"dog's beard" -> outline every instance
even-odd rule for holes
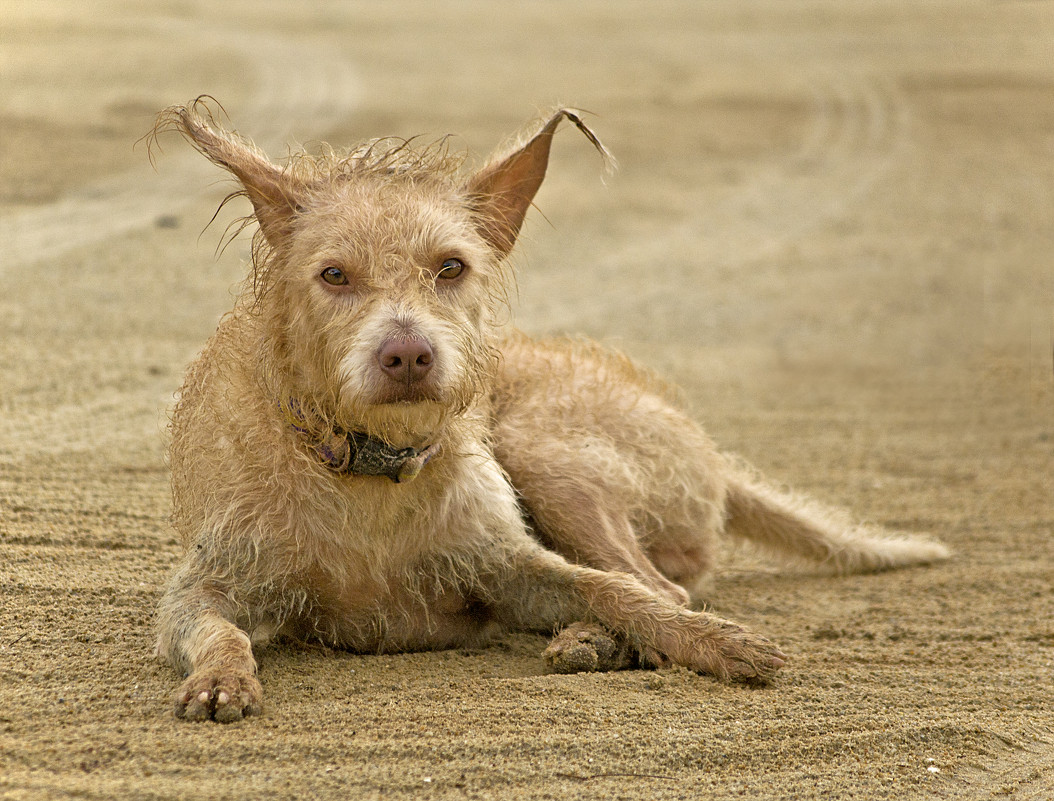
[[[398,448],[408,447],[421,448],[434,443],[452,414],[447,405],[434,401],[385,403],[366,405],[361,405],[361,398],[352,403],[344,404],[338,412],[337,423],[347,430],[365,433]]]
[[[456,394],[434,377],[422,382],[402,385],[381,374],[371,362],[347,357],[341,365],[341,382],[334,422],[345,430],[361,432],[380,439],[396,447],[422,447],[431,444],[460,404],[450,402]]]
[[[479,399],[487,374],[480,358],[473,349],[474,340],[454,330],[431,331],[430,341],[442,343],[436,348],[435,359],[430,373],[418,381],[403,383],[394,380],[379,368],[373,346],[363,347],[356,341],[337,362],[339,394],[337,401],[337,424],[349,431],[360,431],[383,440],[396,447],[422,447],[433,443],[450,420],[464,415]]]

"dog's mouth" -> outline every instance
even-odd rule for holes
[[[348,431],[361,431],[380,438],[397,447],[428,445],[449,419],[461,413],[465,405],[460,388],[450,382],[450,374],[429,344],[427,355],[423,345],[413,339],[406,348],[419,347],[420,353],[396,351],[387,355],[387,361],[373,356],[362,359],[359,352],[342,362],[341,389],[336,411],[336,421]],[[426,360],[412,370],[405,366]]]
[[[383,406],[396,404],[411,405],[425,403],[434,403],[441,404],[443,399],[438,389],[434,386],[417,383],[411,384],[397,384],[393,382],[388,382],[380,387],[373,398],[373,405]]]
[[[347,431],[361,432],[380,439],[397,448],[412,447],[421,448],[433,443],[436,434],[456,411],[438,387],[422,386],[382,386],[374,386],[369,393],[360,391],[347,394],[344,403],[336,415],[335,422]]]

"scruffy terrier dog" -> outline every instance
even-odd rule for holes
[[[158,653],[188,676],[176,696],[177,716],[227,722],[260,712],[262,696],[252,649],[284,634],[364,653],[477,646],[508,630],[561,631],[545,654],[553,670],[578,670],[675,663],[726,680],[768,681],[787,659],[775,644],[733,623],[688,607],[689,591],[711,568],[713,537],[723,530],[842,572],[879,569],[938,560],[948,555],[940,544],[871,531],[781,493],[722,455],[676,405],[671,389],[626,359],[587,342],[534,340],[507,328],[508,256],[546,171],[552,136],[565,118],[607,153],[575,112],[562,108],[471,175],[440,144],[418,149],[407,141],[375,140],[345,153],[300,154],[278,167],[249,142],[219,127],[202,100],[162,112],[155,133],[174,129],[238,180],[258,223],[252,271],[234,307],[188,372],[173,416],[171,453],[175,523],[187,550],[160,604]]]

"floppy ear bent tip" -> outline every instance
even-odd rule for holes
[[[502,258],[511,251],[529,208],[545,177],[553,136],[561,122],[566,119],[575,125],[603,157],[607,169],[614,169],[616,162],[612,155],[574,109],[559,108],[550,115],[539,130],[508,152],[504,152],[468,180],[465,188],[477,217],[479,228],[488,243]]]

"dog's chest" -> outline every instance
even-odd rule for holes
[[[374,652],[432,649],[478,644],[499,630],[486,603],[476,593],[456,587],[436,574],[407,570],[382,577],[330,571],[313,576],[313,601],[310,612],[295,625],[301,635],[320,637],[331,645],[357,651]]]
[[[331,515],[315,515],[313,523],[327,516],[328,537],[314,540],[314,551],[300,576],[305,594],[312,599],[306,616],[291,623],[300,635],[322,638],[333,645],[363,651],[424,649],[478,644],[498,629],[486,604],[479,570],[509,546],[509,541],[526,536],[514,492],[490,455],[482,449],[474,458],[446,458],[427,466],[427,472],[410,483],[396,485],[379,476],[337,483],[341,496],[329,496]],[[316,511],[323,497],[315,496]]]

